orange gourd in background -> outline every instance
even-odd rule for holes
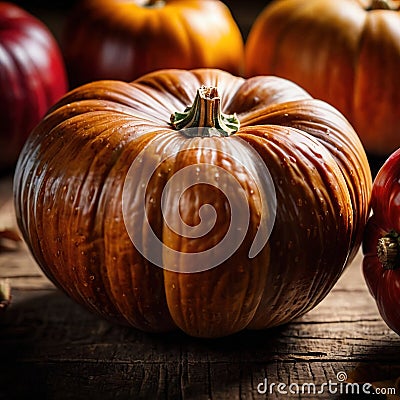
[[[203,67],[222,69],[235,74],[243,74],[244,45],[241,33],[228,7],[218,0],[82,0],[68,18],[63,37],[63,48],[72,86],[100,79],[114,79],[130,81],[144,74],[158,69],[169,68],[189,69]]]
[[[368,153],[379,156],[386,155],[400,147],[400,81],[399,77],[400,65],[400,1],[386,0],[285,0],[273,2],[265,8],[253,25],[246,44],[246,63],[247,77],[262,74],[273,74],[292,80],[307,90],[313,96],[329,102],[347,117],[359,135]]]

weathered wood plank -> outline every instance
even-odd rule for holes
[[[240,333],[229,338],[213,340],[198,340],[189,338],[179,332],[160,335],[151,335],[125,327],[114,326],[81,308],[55,289],[33,292],[17,290],[12,305],[3,317],[0,340],[8,345],[8,349],[18,348],[35,336],[35,347],[18,356],[22,362],[39,362],[44,358],[61,362],[92,362],[100,360],[112,360],[117,363],[131,363],[132,347],[136,362],[169,363],[182,353],[189,362],[206,362],[211,359],[217,362],[259,362],[267,360],[306,360],[310,361],[333,360],[379,360],[383,362],[394,362],[400,359],[400,338],[387,328],[378,315],[372,320],[357,319],[346,321],[341,320],[322,322],[313,321],[310,314],[288,325],[267,331],[252,331]],[[317,316],[318,312],[311,312]]]
[[[78,363],[60,364],[56,363],[26,364],[19,365],[19,375],[13,375],[1,368],[2,375],[11,380],[9,385],[3,386],[5,395],[15,394],[6,398],[34,398],[39,395],[43,398],[72,399],[116,399],[234,399],[262,399],[267,397],[263,390],[268,389],[268,398],[278,399],[287,398],[323,399],[346,398],[350,391],[338,381],[337,374],[343,372],[350,376],[356,368],[364,367],[373,371],[372,375],[366,376],[366,382],[373,383],[382,376],[389,377],[386,388],[394,387],[389,378],[395,379],[400,372],[400,364],[387,366],[381,369],[378,375],[371,365],[349,362],[341,362],[334,364],[317,362],[312,364],[304,362],[251,364],[219,363],[212,362],[204,364],[187,365],[185,372],[179,363],[162,364],[146,363],[142,364],[122,365],[110,363],[98,364],[95,369],[90,365]],[[278,389],[278,384],[285,384],[287,393],[283,394]],[[330,382],[333,384],[330,389],[325,385]],[[289,393],[289,384],[295,393]],[[358,387],[361,391],[363,381]],[[372,398],[382,398],[377,395]]]
[[[182,334],[150,335],[128,328],[113,326],[82,309],[55,289],[44,291],[15,291],[15,301],[3,319],[0,334],[0,356],[7,368],[0,368],[0,388],[17,388],[25,395],[30,387],[49,398],[78,398],[96,394],[102,398],[114,398],[116,389],[121,398],[179,398],[220,399],[266,398],[256,392],[257,385],[266,377],[272,382],[308,382],[315,383],[342,370],[349,372],[359,363],[376,363],[387,366],[388,374],[400,374],[400,340],[377,318],[373,321],[344,322],[340,320],[316,323],[312,318],[312,314],[318,315],[318,309],[284,327],[265,332],[244,332],[229,338],[211,341],[191,339]],[[20,376],[29,376],[35,381],[30,383],[25,380],[16,385]],[[52,391],[57,382],[57,396]],[[270,398],[281,398],[275,392]],[[11,387],[7,382],[14,382]]]

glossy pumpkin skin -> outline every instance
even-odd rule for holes
[[[265,8],[253,25],[246,44],[246,76],[262,74],[277,75],[292,80],[304,88],[312,95],[328,102],[341,111],[352,124],[368,152],[374,155],[388,155],[400,146],[400,81],[397,76],[400,66],[400,1],[312,0],[308,1],[296,0],[274,1]],[[381,9],[390,4],[392,9]]]
[[[368,287],[377,304],[380,314],[389,327],[400,335],[400,264],[398,260],[391,265],[387,266],[378,253],[378,248],[379,240],[392,232],[395,234],[400,232],[400,185],[399,181],[400,177],[400,150],[397,150],[388,158],[378,173],[374,181],[371,202],[373,213],[367,224],[363,244],[364,259],[363,260],[363,272]]]
[[[137,0],[84,0],[79,3],[68,19],[64,34],[63,47],[71,84],[75,86],[95,80],[112,79],[130,81],[152,71],[168,68],[190,69],[206,67],[223,69],[231,73],[241,75],[243,71],[244,45],[240,31],[228,8],[219,0],[167,0],[163,1]]]
[[[179,328],[192,336],[213,337],[228,335],[244,329],[261,329],[285,323],[313,308],[328,293],[359,248],[366,219],[372,182],[366,156],[358,137],[344,117],[328,104],[314,99],[293,83],[276,77],[259,77],[246,80],[219,70],[200,69],[190,71],[168,70],[151,73],[133,82],[101,81],[87,84],[69,93],[52,110],[32,134],[20,157],[15,176],[15,205],[19,226],[35,258],[50,279],[79,303],[109,319],[147,331],[159,332]],[[225,234],[229,213],[226,197],[200,185],[194,185],[189,193],[169,205],[167,212],[173,216],[181,213],[187,225],[197,225],[200,205],[209,202],[217,211],[218,221],[208,235],[195,239],[176,237],[162,221],[160,199],[166,183],[175,173],[188,166],[206,163],[223,168],[237,179],[248,196],[250,213],[248,230],[242,244],[229,259],[212,269],[194,273],[175,272],[152,265],[133,246],[123,222],[121,206],[124,182],[131,164],[146,145],[154,145],[152,155],[168,154],[196,143],[213,145],[214,151],[189,150],[157,169],[147,187],[146,208],[151,227],[167,246],[182,252],[193,252],[212,247]],[[202,85],[218,87],[223,113],[236,114],[242,124],[237,132],[227,137],[187,137],[169,125],[170,116],[193,102],[197,89]],[[270,238],[262,251],[254,258],[247,257],[260,221],[261,194],[251,183],[248,171],[255,170],[257,162],[243,148],[243,141],[251,145],[263,159],[273,179],[277,200],[276,220]],[[141,228],[143,221],[140,216],[134,221],[145,243],[149,233]],[[133,197],[127,202],[135,206]]]
[[[20,151],[29,133],[49,109],[67,90],[66,74],[62,58],[57,44],[48,29],[38,20],[20,8],[10,3],[0,2],[0,170],[13,166],[16,162]]]

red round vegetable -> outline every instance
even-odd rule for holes
[[[373,213],[367,224],[364,236],[363,249],[364,253],[363,268],[364,276],[369,289],[377,304],[380,314],[389,327],[400,335],[400,149],[397,149],[386,161],[378,173],[374,181],[371,202]]]
[[[15,163],[19,153],[29,133],[44,115],[50,106],[66,92],[67,88],[66,74],[62,57],[55,39],[43,23],[22,9],[10,3],[0,2],[0,170],[10,167]]]

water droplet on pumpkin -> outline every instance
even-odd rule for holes
[[[92,282],[95,278],[95,276],[94,275],[90,275],[89,278]]]

